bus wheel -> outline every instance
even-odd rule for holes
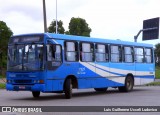
[[[66,99],[70,99],[72,96],[72,86],[71,79],[66,79],[64,89]]]
[[[132,77],[131,76],[127,76],[125,80],[125,86],[121,87],[118,87],[118,88],[120,92],[127,92],[132,91],[134,85],[134,81]]]
[[[32,91],[32,94],[34,98],[38,98],[40,95],[40,91]]]
[[[95,91],[99,92],[103,92],[107,91],[108,88],[94,88]]]

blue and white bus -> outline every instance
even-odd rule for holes
[[[153,82],[155,78],[155,71],[154,54],[153,45],[149,44],[145,44],[139,43],[116,40],[103,39],[77,36],[56,34],[50,33],[41,33],[39,34],[31,34],[19,35],[11,37],[9,41],[8,48],[8,57],[7,80],[6,89],[10,91],[31,91],[34,98],[35,97],[40,97],[40,92],[47,93],[65,93],[65,97],[69,99],[72,97],[72,88],[80,89],[93,88],[97,91],[106,91],[108,87],[112,87],[120,89],[118,91],[128,92],[132,90],[134,85],[142,85],[148,83]]]

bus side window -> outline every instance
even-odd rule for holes
[[[145,57],[146,63],[152,63],[153,62],[152,55],[152,49],[148,48],[146,48],[145,51]]]
[[[96,44],[96,61],[99,62],[104,62],[108,61],[108,47],[106,45],[102,44]]]
[[[134,48],[135,56],[135,62],[142,63],[145,61],[144,56],[144,52],[143,48],[142,48],[136,47],[138,48]]]
[[[124,62],[131,63],[134,61],[133,56],[133,48],[128,46],[124,46]]]
[[[59,45],[53,45],[49,44],[51,45],[47,45],[47,61],[61,61],[62,60],[61,57],[61,46]]]
[[[53,49],[54,51],[53,55],[54,54],[53,56],[55,57],[53,57],[55,61],[62,61],[61,56],[61,46],[59,45],[54,45]]]
[[[78,43],[76,42],[71,41],[67,41],[66,43],[65,41],[65,55],[66,53],[65,57],[66,61],[78,61],[79,60],[78,57]]]
[[[111,62],[121,62],[122,60],[122,56],[121,51],[122,53],[121,48],[121,46],[116,45],[112,45],[110,46],[111,56]]]
[[[82,43],[80,44],[81,58],[80,56],[81,60],[81,61],[86,62],[93,62],[94,60],[94,44],[88,43]]]
[[[38,55],[38,59],[41,61],[43,61],[43,45],[37,45]]]
[[[52,61],[53,59],[52,53],[53,53],[51,46],[53,45],[47,45],[47,61]]]

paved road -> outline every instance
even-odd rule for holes
[[[105,106],[139,106],[137,105],[144,106],[157,106],[155,105],[159,106],[160,104],[160,86],[143,86],[139,87],[134,87],[134,89],[132,92],[126,93],[120,93],[117,89],[109,88],[107,92],[103,93],[96,92],[92,89],[74,90],[72,99],[66,99],[64,98],[64,94],[48,93],[41,93],[41,97],[37,99],[34,99],[31,94],[31,92],[21,92],[15,92],[3,90],[1,88],[0,93],[0,105],[7,106],[11,105],[22,106],[28,106],[32,105],[36,106],[40,105],[57,106],[84,106],[82,105],[91,106],[100,106],[98,105]]]
[[[142,86],[140,87],[134,87],[134,89],[132,92],[126,93],[120,93],[117,89],[109,88],[107,92],[103,93],[100,93],[96,92],[92,89],[78,90],[74,90],[73,96],[72,99],[64,99],[64,94],[46,93],[42,93],[40,98],[36,99],[32,98],[31,92],[15,92],[3,90],[1,88],[0,93],[0,106],[32,106],[30,105],[37,106],[160,106],[160,86]],[[149,113],[144,113],[147,114],[149,115]],[[159,113],[154,113],[157,114]]]

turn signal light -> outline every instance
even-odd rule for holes
[[[39,80],[39,83],[43,84],[44,82],[44,80]]]

